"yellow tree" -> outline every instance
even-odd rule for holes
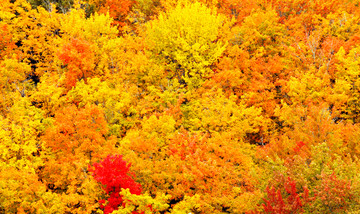
[[[258,132],[259,128],[262,127],[266,129],[270,121],[262,116],[262,108],[248,107],[247,108],[244,102],[237,103],[237,97],[233,95],[228,97],[225,94],[221,89],[215,87],[209,90],[197,91],[199,95],[195,98],[191,99],[186,105],[181,106],[183,114],[184,120],[182,124],[185,128],[194,132],[217,133],[225,133],[234,138],[243,139],[248,134]]]
[[[225,48],[226,43],[219,40],[221,29],[227,21],[224,15],[217,14],[215,10],[208,8],[200,3],[179,3],[175,8],[165,13],[160,14],[157,20],[154,20],[149,23],[146,30],[146,38],[148,42],[148,48],[152,53],[155,60],[160,64],[164,63],[171,72],[169,75],[170,78],[177,78],[180,82],[185,81],[186,84],[192,87],[199,87],[203,81],[203,78],[209,78],[212,74],[212,67],[214,63],[221,55]]]
[[[46,116],[54,116],[56,111],[63,105],[65,105],[67,97],[64,95],[66,90],[62,85],[63,80],[64,76],[61,76],[55,73],[47,73],[40,77],[40,81],[33,90],[29,92],[31,101],[35,107],[40,108],[44,111]]]
[[[20,61],[18,56],[15,55],[11,58],[6,58],[0,61],[0,98],[1,96],[0,112],[5,115],[9,110],[12,105],[16,102],[19,97],[25,97],[29,95],[29,91],[33,88],[33,82],[26,76],[31,73],[31,67],[26,63]]]
[[[3,9],[12,15],[5,18],[1,21],[7,23],[9,31],[13,34],[12,40],[16,43],[16,51],[19,55],[20,60],[32,66],[32,72],[28,76],[37,81],[38,79],[43,73],[48,72],[55,71],[57,67],[56,53],[61,41],[60,25],[59,20],[60,14],[58,14],[54,11],[48,11],[41,7],[32,10],[30,3],[20,0],[16,1]]]
[[[13,105],[10,107],[6,116],[0,115],[0,150],[2,151],[0,155],[0,193],[2,196],[0,200],[1,212],[6,213],[37,213],[41,212],[62,213],[65,206],[58,195],[48,192],[46,186],[41,181],[37,174],[39,169],[44,165],[43,153],[44,147],[40,142],[39,137],[43,134],[45,129],[52,121],[44,117],[43,111],[32,106],[28,98],[23,98],[19,96]]]
[[[334,109],[336,116],[353,122],[354,123],[359,123],[360,121],[359,115],[360,109],[360,105],[359,101],[360,97],[359,94],[360,86],[360,82],[358,77],[360,73],[359,72],[359,64],[358,47],[354,47],[356,48],[351,49],[347,55],[343,47],[339,51],[336,55],[337,60],[338,58],[338,63],[336,63],[336,67],[337,67],[335,75],[336,78],[333,91],[334,91],[334,95],[332,96],[334,105]]]
[[[103,109],[105,119],[109,127],[109,134],[116,136],[121,137],[125,134],[127,130],[134,126],[138,119],[138,114],[136,106],[136,97],[131,95],[131,93],[124,87],[122,83],[119,83],[115,85],[105,81],[101,81],[100,78],[93,78],[88,81],[87,85],[84,81],[77,82],[79,83],[67,94],[68,101],[72,102],[76,104],[81,108],[87,105],[97,105],[101,109]]]

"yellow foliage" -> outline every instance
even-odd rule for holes
[[[64,76],[58,75],[53,73],[51,74],[44,74],[40,79],[40,83],[37,84],[36,90],[31,91],[30,94],[31,94],[30,98],[31,100],[35,105],[40,107],[45,111],[46,115],[54,115],[57,110],[63,105],[67,102],[66,101],[64,97],[62,96],[65,90],[65,88],[61,87],[61,83],[63,80]]]
[[[120,193],[126,205],[125,207],[119,207],[119,209],[111,213],[116,214],[125,214],[130,213],[134,211],[140,212],[144,212],[145,214],[160,213],[162,213],[160,212],[166,210],[170,207],[167,203],[170,197],[168,195],[162,194],[157,195],[156,198],[153,198],[147,194],[138,195],[132,194],[130,193],[129,189],[122,189]]]
[[[220,132],[221,133],[228,133],[235,138],[241,139],[248,133],[253,133],[258,131],[260,127],[266,127],[269,121],[266,120],[261,114],[262,108],[248,107],[242,102],[236,104],[237,97],[235,96],[226,97],[221,89],[216,89],[216,87],[203,93],[197,99],[193,99],[188,105],[183,107],[184,115],[184,126],[192,131],[196,131],[212,133]]]
[[[46,187],[39,179],[37,175],[33,172],[28,172],[23,170],[19,170],[14,167],[0,167],[0,195],[1,193],[0,202],[2,211],[6,214],[17,213],[39,213],[43,214],[50,213],[59,214],[64,213],[66,205],[59,195],[46,191]]]
[[[278,22],[278,15],[275,10],[269,8],[268,10],[264,10],[260,9],[254,10],[249,16],[244,19],[244,22],[241,26],[239,30],[239,35],[237,35],[240,39],[241,46],[245,48],[256,57],[261,57],[268,54],[277,54],[283,50],[281,44],[286,41],[284,40],[286,32],[285,27]]]
[[[34,173],[36,168],[40,167],[43,163],[39,155],[36,155],[38,151],[42,146],[38,137],[44,130],[50,119],[44,119],[42,111],[33,107],[27,99],[24,98],[16,102],[11,108],[7,117],[0,116],[0,143],[1,141],[0,147],[1,151],[0,158],[0,167],[11,166],[23,171]]]
[[[70,102],[76,103],[79,107],[83,107],[90,104],[96,105],[104,110],[105,118],[109,126],[109,134],[111,134],[120,137],[124,134],[125,131],[133,126],[137,120],[136,118],[137,112],[136,108],[134,106],[136,102],[136,97],[131,94],[131,91],[127,90],[123,85],[119,83],[115,85],[105,81],[102,81],[98,78],[89,79],[87,84],[83,81],[78,82],[78,83],[68,94],[68,98]]]
[[[200,3],[186,3],[183,5],[179,3],[176,7],[166,13],[160,14],[157,20],[152,21],[148,24],[146,37],[149,49],[153,53],[153,57],[161,63],[165,63],[168,69],[172,71],[171,78],[183,79],[188,83],[193,82],[192,85],[196,87],[202,82],[200,78],[206,78],[212,75],[211,67],[216,60],[220,57],[227,44],[219,41],[220,32],[222,27],[227,21],[223,15],[217,14],[215,10],[208,8]]]
[[[335,109],[338,111],[336,116],[338,116],[353,122],[356,123],[360,121],[359,115],[360,109],[360,105],[359,101],[360,97],[360,82],[359,78],[360,73],[359,68],[360,63],[359,52],[359,48],[356,47],[352,49],[346,55],[345,50],[341,47],[336,56],[337,60],[338,58],[336,77],[336,81],[334,85],[334,95],[331,100],[334,101]]]

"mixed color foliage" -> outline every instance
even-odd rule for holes
[[[360,206],[360,0],[317,0],[180,0],[88,0],[80,1],[0,0],[0,213],[135,213],[359,213]]]

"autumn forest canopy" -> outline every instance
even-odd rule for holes
[[[354,0],[135,0],[0,0],[0,213],[69,214],[112,213],[117,214],[182,213],[359,213],[360,206],[360,0]]]

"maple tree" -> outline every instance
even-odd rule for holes
[[[141,186],[135,182],[129,173],[129,169],[130,165],[123,161],[121,156],[116,155],[114,156],[107,156],[102,162],[94,164],[94,168],[93,175],[96,180],[102,184],[105,191],[110,197],[107,199],[108,203],[106,206],[102,205],[100,206],[104,209],[104,213],[111,213],[119,207],[117,206],[125,206],[125,203],[120,194],[121,189],[129,189],[130,193],[138,195],[141,193]],[[104,204],[104,199],[99,202]]]

